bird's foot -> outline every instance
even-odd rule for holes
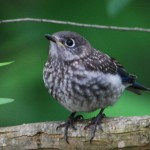
[[[66,122],[62,124],[61,124],[58,126],[57,126],[56,130],[60,129],[58,128],[63,128],[64,127],[65,128],[64,133],[64,137],[65,141],[69,144],[68,137],[68,131],[69,127],[73,128],[75,131],[76,129],[74,125],[74,123],[84,118],[82,117],[84,116],[80,115],[75,116],[76,113],[74,111],[68,118]]]
[[[94,118],[92,120],[89,124],[84,127],[85,130],[91,126],[93,126],[92,131],[92,135],[90,139],[90,144],[92,141],[92,140],[95,136],[97,125],[101,124],[102,119],[106,117],[104,113],[103,114],[104,109],[101,109],[98,115]],[[102,129],[100,125],[101,131]]]

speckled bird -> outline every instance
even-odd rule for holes
[[[94,126],[92,133],[91,140],[95,137],[96,127],[100,123],[104,116],[104,109],[109,106],[113,105],[119,98],[124,91],[126,89],[140,95],[142,90],[150,91],[150,89],[141,84],[136,82],[136,76],[128,73],[120,63],[115,59],[109,56],[101,51],[95,49],[91,45],[86,39],[77,33],[68,31],[63,31],[52,34],[54,35],[45,34],[45,36],[50,42],[49,52],[48,59],[45,65],[43,73],[43,77],[45,85],[48,89],[48,92],[60,103],[71,112],[68,120],[63,124],[59,125],[57,129],[65,126],[65,132],[64,136],[67,143],[68,142],[68,138],[67,134],[69,126],[74,128],[74,122],[82,118],[82,115],[75,116],[76,112],[90,112],[95,110],[100,109],[99,113],[85,128],[85,129],[91,126]]]

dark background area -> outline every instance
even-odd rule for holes
[[[48,42],[44,36],[47,32],[51,34],[61,30],[71,30],[79,33],[87,38],[95,48],[99,49],[120,61],[130,73],[136,74],[138,77],[138,81],[150,87],[150,33],[138,32],[126,32],[122,31],[87,28],[75,27],[75,26],[30,22],[22,22],[18,23],[14,23],[0,24],[0,62],[15,61],[11,64],[0,68],[0,98],[11,98],[15,100],[14,102],[6,104],[0,105],[0,126],[7,126],[35,122],[59,120],[65,120],[69,113],[66,109],[51,98],[44,85],[42,77],[42,71],[48,55]],[[23,18],[27,17],[34,18],[41,18],[84,23],[106,25],[150,28],[150,1],[144,0],[97,0],[93,1],[89,0],[83,0],[79,1],[75,0],[46,0],[42,1],[38,0],[32,0],[28,1],[24,0],[3,1],[1,0],[0,11],[0,20],[18,18]],[[135,116],[150,115],[150,93],[144,92],[142,96],[136,95],[127,91],[122,96],[118,102],[113,107],[109,107],[105,112],[107,116]],[[92,113],[83,114],[87,117],[94,116],[97,112]]]

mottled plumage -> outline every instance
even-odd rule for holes
[[[53,35],[46,35],[47,39],[51,41],[49,52],[48,60],[45,65],[43,73],[43,78],[46,86],[50,94],[73,114],[70,116],[70,120],[75,118],[74,116],[76,112],[89,112],[98,109],[102,110],[97,117],[97,118],[93,123],[95,127],[92,138],[93,138],[96,130],[96,125],[100,122],[103,117],[103,110],[107,107],[114,104],[118,99],[121,95],[124,90],[127,89],[136,93],[136,94],[140,94],[140,90],[150,90],[142,85],[135,82],[136,76],[129,74],[122,66],[118,61],[112,58],[100,51],[98,51],[92,47],[88,41],[77,33],[66,31],[62,32],[58,32]],[[68,130],[68,126],[73,122],[69,121],[62,126],[66,126],[66,130]],[[67,135],[65,135],[66,140],[67,142]]]

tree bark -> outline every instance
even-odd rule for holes
[[[32,149],[36,150],[39,149],[51,150],[49,149],[70,150],[100,150],[119,149],[126,150],[130,149],[135,150],[150,150],[150,116],[145,116],[141,117],[128,117],[108,118],[104,118],[102,122],[98,127],[94,138],[91,143],[89,141],[91,133],[91,127],[84,131],[84,127],[89,121],[89,120],[77,122],[75,125],[77,129],[76,131],[70,128],[68,133],[69,137],[69,144],[65,142],[63,138],[64,130],[63,128],[56,131],[56,127],[62,122],[47,122],[41,123],[25,124],[16,126],[0,128],[0,150],[19,150],[23,149],[28,150]]]

